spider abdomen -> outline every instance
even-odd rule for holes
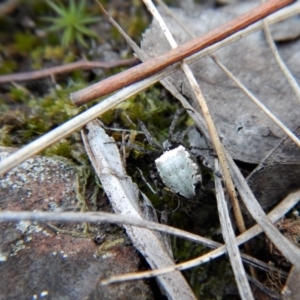
[[[201,184],[202,180],[200,167],[199,166],[189,151],[181,145],[174,149],[165,151],[160,157],[155,160],[156,167],[163,182],[172,192],[181,194],[184,197],[189,199],[195,197],[196,194],[195,189],[197,184]]]

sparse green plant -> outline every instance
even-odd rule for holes
[[[70,145],[70,141],[64,139],[62,140],[45,150],[45,154],[49,156],[53,156],[53,155],[57,156],[61,156],[66,158],[70,158],[71,156],[72,146]]]
[[[63,47],[67,47],[71,45],[76,42],[87,48],[87,44],[84,37],[98,38],[98,35],[92,30],[87,27],[88,25],[99,21],[99,17],[90,16],[85,7],[86,1],[82,0],[78,1],[70,0],[68,6],[65,6],[60,2],[57,4],[52,1],[47,1],[48,5],[59,15],[56,17],[44,17],[43,20],[51,22],[54,24],[47,31],[62,31],[62,37],[61,42]]]

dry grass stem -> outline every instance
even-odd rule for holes
[[[138,63],[140,61],[136,58],[129,59],[119,60],[109,62],[89,61],[83,60],[63,65],[35,71],[5,75],[0,75],[0,84],[9,82],[26,81],[35,80],[51,76],[54,76],[59,74],[68,73],[78,69],[87,70],[99,68],[108,69],[116,67],[132,66]]]
[[[294,91],[296,96],[297,96],[298,101],[300,102],[300,88],[295,78],[291,73],[281,58],[271,35],[271,33],[268,24],[265,22],[263,22],[264,26],[264,29],[267,41],[273,53],[278,65],[281,70]]]
[[[202,256],[174,266],[158,270],[154,270],[136,273],[120,275],[112,276],[109,278],[102,281],[102,284],[107,284],[125,281],[130,280],[135,280],[143,278],[148,278],[161,275],[167,272],[171,272],[175,270],[183,270],[197,266],[210,261],[226,253],[227,249],[224,245]],[[300,198],[300,190],[299,190],[289,195],[277,206],[268,214],[268,218],[274,223],[285,215],[290,209],[296,205]],[[238,236],[236,239],[237,244],[240,245],[246,242],[262,232],[262,228],[257,224],[249,229],[244,233]],[[241,255],[247,259],[244,254]]]
[[[219,215],[220,222],[222,230],[222,233],[225,243],[233,272],[234,273],[238,288],[241,299],[254,299],[247,277],[246,272],[243,265],[240,251],[236,242],[234,231],[232,226],[227,205],[221,180],[215,175],[215,182],[216,192],[217,204]],[[218,172],[219,167],[217,159],[215,159],[215,168]]]
[[[103,80],[100,82],[80,91],[71,94],[71,99],[76,105],[80,105],[110,93],[114,92],[119,89],[146,78],[167,67],[213,44],[218,42],[260,20],[289,4],[295,2],[291,0],[273,0],[260,5],[252,10],[229,22],[209,32],[165,53],[128,70]]]
[[[275,44],[272,37],[269,27],[268,22],[265,21],[267,20],[263,20],[263,28],[265,33],[266,39],[270,48],[279,67],[286,78],[288,82],[294,91],[295,95],[300,103],[300,88],[297,82],[294,77],[289,70],[279,54]],[[261,2],[265,2],[264,0]]]
[[[224,65],[220,62],[216,56],[212,56],[212,58],[223,71],[228,75],[243,92],[261,109],[264,113],[282,129],[285,133],[288,136],[295,142],[298,147],[300,147],[300,141],[296,135],[279,120],[269,109],[244,86]]]
[[[171,234],[204,244],[208,246],[206,243],[203,243],[202,237],[165,225],[147,221],[135,219],[110,213],[96,212],[86,212],[84,213],[68,212],[59,213],[55,212],[30,212],[18,211],[14,212],[6,211],[4,212],[0,212],[0,222],[24,221],[26,220],[30,221],[49,222],[53,221],[66,222],[90,222],[88,223],[104,222],[118,224],[126,224],[134,226],[138,226]],[[219,243],[214,242],[218,248],[199,258],[171,267],[158,270],[143,272],[131,275],[137,279],[150,277],[174,271],[174,267],[177,270],[182,270],[190,268],[209,261],[225,253],[226,253],[226,247],[219,244]],[[289,195],[268,214],[268,218],[274,223],[284,216],[285,214],[299,202],[300,196],[300,191],[296,191]],[[262,228],[257,224],[236,238],[238,245],[240,245],[246,242],[262,232]],[[118,278],[124,275],[122,275],[109,278],[109,282],[119,282]],[[128,281],[132,278],[128,276]],[[143,278],[142,274],[146,274]]]
[[[282,235],[266,215],[259,203],[253,194],[246,181],[230,155],[227,155],[227,159],[230,167],[235,184],[239,187],[239,192],[242,199],[245,205],[255,221],[263,228],[263,230],[268,237],[276,246],[288,260],[298,268],[300,269],[300,264],[299,259],[300,253],[300,249],[298,248]]]
[[[229,169],[226,160],[223,147],[219,139],[217,131],[205,100],[198,84],[192,72],[187,64],[183,61],[182,65],[182,69],[187,77],[188,79],[200,106],[213,144],[216,152],[220,161],[221,167],[223,172],[225,183],[231,199],[234,212],[238,227],[241,233],[246,230],[241,211],[239,205],[233,182],[232,182]],[[154,15],[172,48],[176,48],[177,44],[158,12],[152,4],[151,6],[151,1],[144,1],[150,9],[150,12]]]

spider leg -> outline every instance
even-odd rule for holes
[[[141,170],[137,167],[138,170],[141,176],[141,177],[145,184],[146,184],[153,194],[157,194],[159,193],[155,191],[151,185],[145,178],[143,174],[142,170]]]
[[[166,143],[166,145],[179,144],[180,144],[184,141],[183,140],[185,137],[193,127],[193,126],[188,127],[187,129],[180,133],[174,133],[175,127],[181,114],[187,109],[183,108],[179,108],[175,113],[174,117],[170,126],[169,131],[168,139],[169,143]]]
[[[202,164],[213,172],[217,177],[222,178],[222,174],[221,176],[220,172],[216,171],[213,166],[212,167],[209,163],[203,156],[199,155],[198,157]]]
[[[209,148],[198,147],[194,146],[190,146],[188,147],[189,151],[193,152],[191,151],[195,149],[198,150],[207,150],[213,153],[214,150],[208,147]],[[215,156],[213,154],[210,155]]]
[[[189,132],[192,128],[192,126],[189,127],[185,130],[182,132],[178,134],[177,134],[176,138],[177,136],[177,140],[175,142],[178,144],[182,143],[182,142],[185,137]]]
[[[175,113],[174,117],[170,126],[169,131],[168,139],[170,142],[174,142],[174,141],[176,142],[177,137],[174,133],[174,130],[180,116],[183,113],[184,109],[185,108],[182,108],[178,109]]]
[[[142,121],[138,120],[140,128],[141,128],[145,135],[150,145],[157,149],[158,149],[162,150],[162,146],[158,143],[148,130],[145,125]]]
[[[133,149],[134,149],[140,152],[144,153],[148,155],[152,155],[158,151],[156,150],[148,150],[143,147],[140,146],[129,142],[122,142],[117,141],[113,142],[108,142],[104,144],[109,144],[111,143],[116,144],[127,147]]]
[[[159,182],[160,182],[160,178],[158,174],[158,172],[151,170],[150,173],[150,177],[154,184],[157,192],[156,195],[157,193],[162,200],[162,192]]]
[[[160,223],[163,224],[168,224],[168,215],[169,213],[166,208],[161,212],[161,214]]]
[[[179,209],[181,202],[180,204],[180,199],[181,198],[177,197],[177,202],[178,200],[177,207],[173,210],[170,209],[167,204],[164,205],[164,209],[162,211],[156,210],[161,214],[160,223],[164,224],[168,224],[169,215],[171,215]],[[174,200],[174,197],[173,198]]]

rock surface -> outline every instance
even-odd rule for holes
[[[141,261],[140,257],[133,247],[129,245],[127,237],[116,227],[119,233],[109,233],[105,224],[91,224],[89,234],[84,234],[84,224],[53,224],[59,229],[59,233],[47,224],[23,221],[15,223],[0,223],[0,274],[1,290],[0,299],[121,299],[153,299],[152,291],[144,281],[137,281],[100,287],[99,281],[111,275],[137,271]],[[35,156],[0,178],[0,206],[2,210],[18,211],[23,210],[58,211],[77,210],[77,202],[75,190],[76,180],[76,169],[67,163],[47,157]],[[94,243],[95,232],[106,235],[106,241],[99,246]],[[10,153],[12,149],[0,148],[0,158],[2,159]]]

